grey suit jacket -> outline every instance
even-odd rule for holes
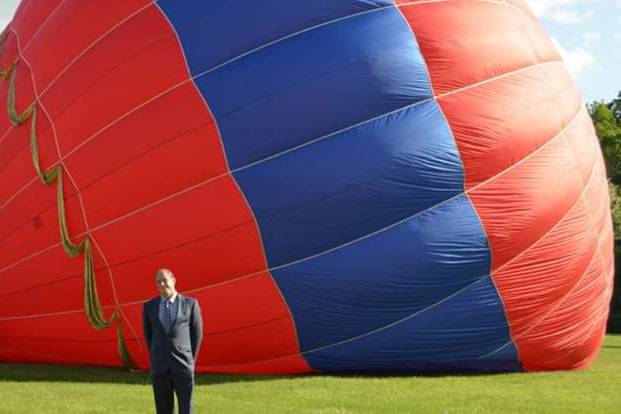
[[[145,303],[143,307],[143,328],[145,340],[150,353],[151,375],[165,374],[170,371],[174,374],[193,375],[195,362],[201,345],[203,328],[200,308],[197,300],[178,294],[178,309],[176,319],[169,333],[167,335],[159,318],[159,306],[160,298],[157,297]]]

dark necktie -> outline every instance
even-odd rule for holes
[[[164,308],[163,321],[164,328],[166,333],[169,333],[172,323],[172,306],[170,301],[166,300]]]

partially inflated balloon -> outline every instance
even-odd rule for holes
[[[604,335],[613,274],[612,231],[604,166],[588,113],[554,46],[523,1],[264,0],[260,1],[24,0],[2,37],[0,120],[0,361],[149,366],[141,326],[142,303],[158,293],[153,279],[158,267],[172,268],[181,291],[200,300],[205,324],[205,344],[197,360],[198,371],[265,373],[458,370],[505,371],[567,369],[587,366],[595,356]]]

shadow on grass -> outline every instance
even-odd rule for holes
[[[129,372],[119,368],[114,368],[83,366],[72,366],[32,364],[0,364],[0,383],[4,381],[21,382],[66,382],[89,383],[104,383],[146,385],[150,384],[149,373],[142,371]],[[197,385],[208,385],[281,380],[300,380],[319,375],[325,378],[342,378],[347,379],[358,378],[381,379],[421,377],[431,378],[435,377],[478,376],[486,376],[507,374],[502,372],[457,372],[393,373],[354,372],[350,373],[334,373],[291,375],[244,375],[222,374],[197,374],[195,381]]]
[[[128,372],[122,369],[101,367],[77,366],[14,364],[0,364],[0,382],[6,381],[23,382],[64,382],[128,384],[143,385],[150,384],[149,373],[142,371]],[[302,378],[295,376],[262,376],[240,375],[210,374],[196,374],[196,384],[200,385],[266,381],[280,379],[291,379]]]

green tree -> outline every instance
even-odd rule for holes
[[[613,230],[615,235],[615,239],[621,236],[621,188],[609,181],[609,192],[610,196],[611,210],[613,221]]]
[[[621,91],[617,94],[617,98],[612,101],[610,105],[610,107],[614,114],[617,120],[617,122],[621,121]]]
[[[614,257],[615,255],[615,273],[614,292],[611,305],[611,309],[612,313],[610,317],[609,324],[610,331],[621,332],[621,295],[620,291],[621,283],[621,244],[615,241],[621,236],[621,188],[613,183],[609,182],[610,205],[613,222],[613,229],[615,236]]]
[[[618,97],[610,102],[593,102],[587,106],[593,122],[601,146],[607,169],[609,180],[609,190],[615,240],[621,239],[621,92],[619,92]],[[621,284],[621,244],[615,242],[615,290],[611,305],[611,313],[608,323],[608,329],[612,332],[621,332],[621,296],[619,288]]]
[[[597,135],[599,139],[606,164],[608,176],[614,185],[621,185],[621,105],[618,99],[609,103],[601,102],[594,102],[588,105],[588,109],[594,124]]]

